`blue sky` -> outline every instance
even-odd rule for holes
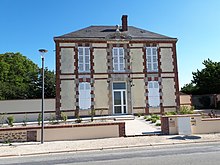
[[[49,51],[46,55],[46,61],[45,65],[50,69],[55,69],[55,47],[53,37],[61,35],[92,25],[114,25],[121,24],[121,17],[124,13],[128,15],[128,24],[172,37],[178,38],[177,48],[178,64],[180,86],[190,82],[192,78],[192,72],[203,67],[202,63],[205,59],[209,58],[214,61],[219,61],[220,49],[220,0],[161,0],[105,0],[86,0],[82,1],[72,0],[0,0],[0,53],[11,52],[19,52],[26,56],[40,66],[41,60],[38,51],[39,48],[45,48]]]

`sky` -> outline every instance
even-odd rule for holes
[[[41,66],[41,59],[38,50],[43,47],[49,51],[45,56],[45,66],[51,70],[55,70],[55,45],[53,37],[62,35],[92,25],[114,25],[121,24],[121,15],[128,15],[128,25],[134,26],[171,37],[178,38],[177,47],[178,68],[180,87],[187,83],[190,83],[192,79],[192,73],[203,68],[202,62],[209,58],[214,61],[220,61],[220,0],[130,0],[86,0],[82,1],[74,0],[0,0],[0,54],[8,52],[19,52],[26,56],[35,63]]]

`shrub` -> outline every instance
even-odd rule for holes
[[[190,108],[186,106],[181,106],[180,109],[179,113],[182,114],[193,114],[194,112],[194,107],[190,107]]]
[[[7,122],[9,126],[13,127],[15,119],[14,116],[8,116],[7,118]]]
[[[66,124],[66,122],[68,118],[68,116],[63,112],[61,112],[61,118]]]
[[[153,115],[152,113],[151,118],[155,118],[155,119],[159,120],[160,118],[158,115],[154,114]]]
[[[154,123],[158,122],[157,121],[157,119],[155,118],[151,118],[151,122]]]
[[[40,125],[42,120],[42,116],[40,112],[38,115],[37,121],[38,119],[38,125]]]
[[[177,112],[165,112],[165,115],[177,115]]]
[[[161,126],[161,123],[156,123],[155,126]]]

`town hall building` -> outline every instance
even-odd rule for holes
[[[96,115],[133,114],[142,113],[146,114],[155,113],[162,114],[171,111],[175,111],[180,107],[179,96],[178,73],[177,68],[176,38],[169,37],[132,26],[128,26],[127,15],[122,15],[122,26],[91,26],[60,36],[54,38],[56,46],[56,113],[58,117],[62,111],[77,116],[89,116],[93,111]]]

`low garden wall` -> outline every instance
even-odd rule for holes
[[[91,123],[67,124],[57,125],[46,125],[44,128],[44,140],[47,141],[55,141],[70,140],[89,139],[104,138],[121,137],[125,136],[125,123],[123,122],[103,122],[97,123],[93,122]],[[0,142],[23,142],[36,141],[40,141],[41,135],[41,127],[39,126],[19,126],[15,127],[8,127],[0,128]]]
[[[220,122],[220,118],[207,118],[203,119],[201,114],[192,114],[190,115],[176,115],[162,116],[161,119],[161,129],[163,134],[180,134],[179,124],[179,118],[188,118],[189,123],[185,123],[185,125],[189,124],[190,126],[190,127],[191,134],[195,134],[214,133],[220,133],[220,126],[219,128]]]

